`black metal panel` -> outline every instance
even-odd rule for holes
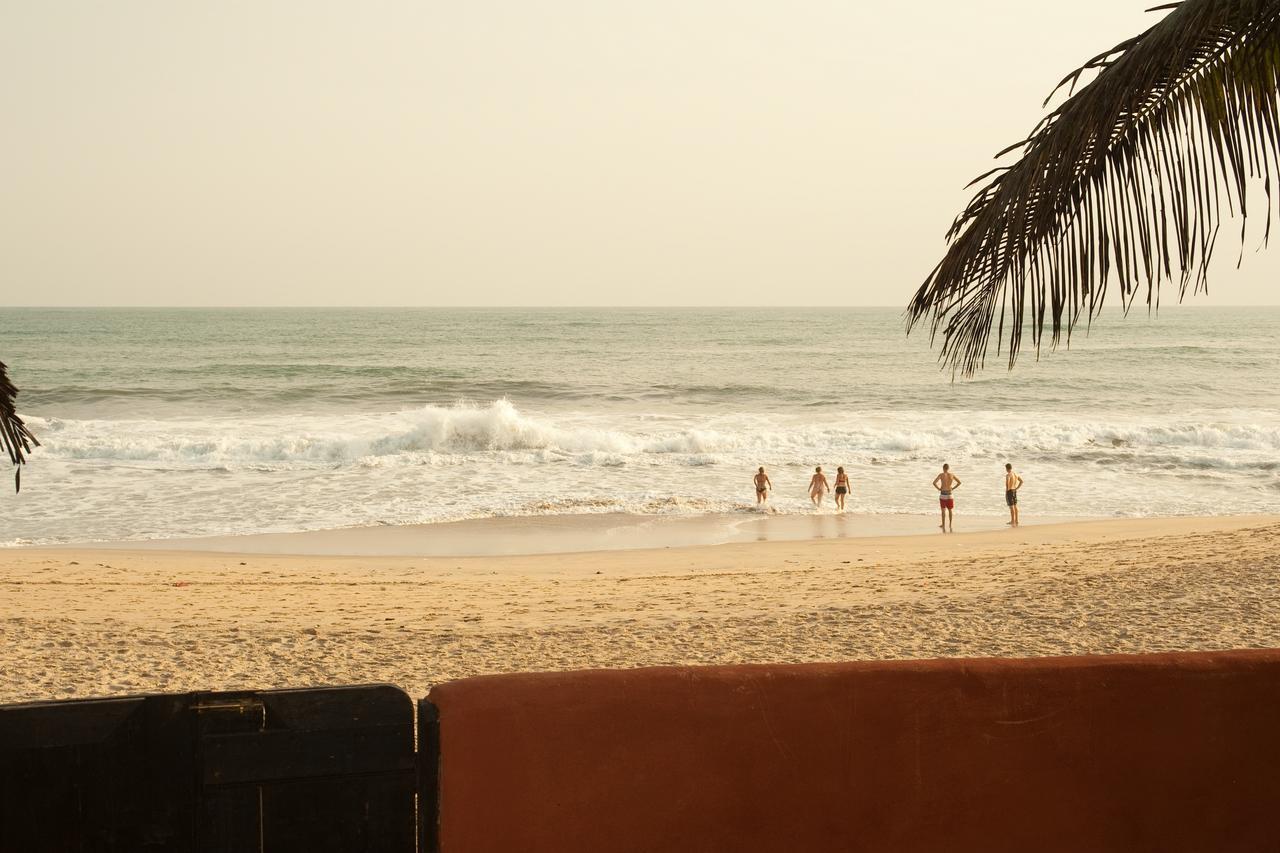
[[[375,687],[289,690],[203,697],[195,707],[199,717],[200,786],[205,799],[201,853],[254,850],[346,853],[350,851],[414,851],[415,765],[412,701],[397,688]],[[261,818],[252,828],[229,821],[228,816],[256,812]]]
[[[231,693],[210,693],[0,706],[0,853],[39,851],[164,851],[168,853],[324,851],[413,851],[415,846],[415,774],[413,706],[406,694],[390,686]]]
[[[439,853],[439,776],[441,769],[440,742],[440,720],[438,707],[425,698],[418,701],[418,801],[419,849],[422,853]]]
[[[189,771],[192,745],[181,712],[184,697],[149,697],[0,707],[0,851],[66,850],[91,852],[184,850],[191,833],[195,782]]]

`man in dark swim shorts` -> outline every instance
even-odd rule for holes
[[[1014,527],[1019,526],[1018,491],[1023,483],[1022,477],[1013,472],[1011,463],[1006,463],[1005,470],[1006,502],[1010,512],[1010,520],[1007,524]]]

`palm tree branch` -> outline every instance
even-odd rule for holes
[[[1040,121],[1027,139],[1001,153],[1022,149],[1020,159],[977,178],[980,187],[947,232],[948,250],[915,295],[908,309],[909,329],[927,320],[943,362],[967,376],[984,365],[992,338],[1013,367],[1028,330],[1038,355],[1046,340],[1054,347],[1080,323],[1090,323],[1103,306],[1109,284],[1115,284],[1126,313],[1143,293],[1149,307],[1158,306],[1160,284],[1177,280],[1179,297],[1207,288],[1207,271],[1223,219],[1240,216],[1242,256],[1250,185],[1261,180],[1266,197],[1263,243],[1268,239],[1274,202],[1271,183],[1280,166],[1280,0],[1185,0],[1150,29],[1095,57],[1064,78],[1055,91],[1067,88],[1068,98]],[[1097,75],[1076,92],[1081,75],[1096,68]]]
[[[0,448],[7,454],[14,465],[19,466],[25,463],[26,457],[39,443],[30,431],[16,411],[15,402],[18,391],[8,376],[5,363],[0,362]],[[20,468],[15,471],[15,488],[20,489]]]

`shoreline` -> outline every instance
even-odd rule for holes
[[[201,537],[17,546],[12,551],[65,550],[205,552],[253,555],[455,557],[502,557],[544,554],[565,554],[713,546],[749,542],[869,539],[940,535],[937,516],[898,514],[879,515],[822,511],[813,513],[711,513],[693,516],[667,516],[620,513],[589,513],[558,515],[503,517],[407,525],[379,525],[278,533],[240,534]],[[1009,530],[1005,515],[962,515],[958,534]],[[1025,522],[1022,529],[1116,519],[1081,517],[1037,517]]]
[[[937,530],[839,536],[757,538],[747,537],[731,541],[588,550],[455,554],[404,553],[395,548],[369,553],[344,553],[317,546],[307,550],[252,550],[262,536],[271,544],[284,543],[302,547],[331,536],[338,540],[371,534],[413,537],[416,525],[176,540],[20,547],[0,550],[0,583],[10,580],[5,571],[39,564],[53,566],[95,566],[118,571],[125,562],[147,566],[149,571],[160,571],[167,565],[213,571],[249,564],[296,568],[312,565],[326,570],[400,568],[424,572],[443,570],[450,575],[510,571],[521,574],[543,570],[570,574],[583,567],[604,565],[647,574],[661,573],[667,565],[725,570],[737,565],[739,572],[767,571],[782,556],[820,561],[853,551],[862,558],[908,562],[943,556],[987,556],[1031,551],[1051,553],[1068,547],[1230,534],[1253,529],[1280,528],[1280,514],[1055,520],[1012,528],[1002,525],[944,534]],[[452,522],[461,525],[491,521],[486,519],[475,522]]]

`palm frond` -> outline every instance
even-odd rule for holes
[[[1070,96],[1038,124],[1028,139],[1000,153],[1022,149],[1018,161],[987,173],[973,183],[986,182],[948,230],[948,251],[916,293],[908,309],[909,329],[929,318],[933,340],[941,339],[940,360],[967,376],[984,365],[993,336],[1013,367],[1028,328],[1038,355],[1046,337],[1054,347],[1082,321],[1090,322],[1102,307],[1109,282],[1116,281],[1125,312],[1143,292],[1148,306],[1158,306],[1160,284],[1177,281],[1179,298],[1207,287],[1207,273],[1221,223],[1238,214],[1243,253],[1248,190],[1260,179],[1267,198],[1263,244],[1269,236],[1273,204],[1272,181],[1280,169],[1280,0],[1183,0],[1153,27],[1087,62],[1059,84]],[[1070,94],[1084,73],[1099,73],[1076,93]]]
[[[25,464],[27,454],[39,444],[16,412],[15,401],[18,390],[8,377],[5,363],[0,362],[0,447],[7,453],[15,467]],[[20,467],[15,471],[15,490],[20,490]]]

